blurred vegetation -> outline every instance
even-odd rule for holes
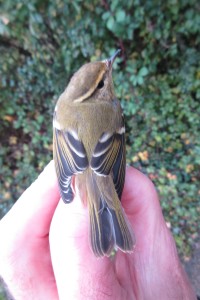
[[[52,157],[52,115],[57,98],[64,89],[71,75],[83,64],[91,60],[98,60],[108,57],[118,48],[122,48],[122,55],[115,64],[113,73],[117,96],[121,101],[126,116],[127,138],[127,161],[150,176],[158,190],[165,217],[175,237],[180,253],[188,255],[200,226],[198,219],[200,214],[200,173],[199,168],[200,160],[200,3],[195,0],[153,0],[149,1],[131,0],[122,1],[40,0],[0,0],[0,137],[0,202],[3,215],[6,211],[49,161]]]

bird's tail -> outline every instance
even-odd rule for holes
[[[91,246],[93,251],[95,255],[99,257],[104,256],[109,256],[114,249],[117,250],[118,248],[124,252],[132,252],[135,243],[133,233],[129,223],[121,205],[121,203],[115,190],[114,184],[111,175],[106,177],[97,175],[91,171],[87,172],[86,182],[87,198],[89,210],[90,222],[90,236]]]

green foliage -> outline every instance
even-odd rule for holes
[[[161,198],[161,202],[166,219],[170,224],[180,250],[187,254],[199,228],[198,216],[200,212],[200,189],[199,185],[200,145],[199,133],[200,129],[200,66],[200,23],[199,4],[196,0],[142,1],[137,0],[121,2],[117,0],[103,1],[31,0],[1,1],[0,28],[0,119],[1,144],[0,168],[1,188],[0,201],[11,204],[19,195],[35,178],[38,173],[52,157],[52,113],[56,100],[66,85],[73,72],[86,62],[108,57],[118,48],[122,48],[122,56],[114,67],[114,79],[117,97],[122,101],[127,123],[127,157],[129,163],[147,173],[155,183]]]

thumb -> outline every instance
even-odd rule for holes
[[[160,231],[162,229],[167,230],[165,222],[156,190],[153,184],[149,178],[145,175],[136,169],[129,167],[126,171],[126,175],[125,184],[122,197],[122,205],[124,208],[133,229],[136,239],[136,246],[138,250],[141,247],[149,248],[149,243],[155,238],[156,230]],[[146,245],[143,244],[146,243]]]

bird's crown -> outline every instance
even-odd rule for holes
[[[100,89],[102,88],[104,84],[104,80],[106,76],[112,70],[112,65],[117,55],[119,54],[120,50],[117,50],[113,56],[109,59],[108,59],[101,61],[87,63],[82,66],[73,76],[70,81],[65,91],[65,96],[67,100],[77,103],[79,102],[79,103],[87,99],[94,93],[96,89]]]
[[[98,85],[101,81],[105,74],[108,69],[107,65],[105,61],[101,61],[97,62],[91,62],[84,65],[74,74],[69,83],[66,90],[66,96],[72,101],[78,102],[82,102],[85,99],[91,96],[92,93],[94,92]]]

